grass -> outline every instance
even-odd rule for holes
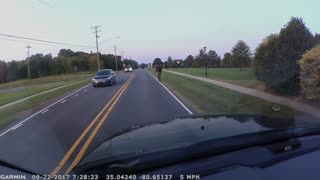
[[[258,98],[246,95],[227,89],[211,84],[197,80],[192,79],[169,73],[163,72],[162,76],[162,80],[167,87],[172,91],[183,99],[196,110],[201,113],[236,113],[259,114],[266,115],[276,117],[292,117],[296,112],[290,108],[280,105],[280,110],[275,112],[272,108],[275,104]],[[155,75],[155,71],[151,71],[154,75]]]
[[[0,90],[11,88],[19,87],[24,86],[38,85],[41,84],[56,82],[61,82],[66,81],[66,82],[75,80],[79,80],[84,79],[90,77],[95,73],[93,72],[79,72],[81,73],[77,73],[58,75],[47,76],[45,77],[28,80],[28,79],[14,81],[12,82],[1,84],[0,85]]]
[[[18,91],[14,91],[10,92],[0,93],[0,106],[29,96],[42,92],[48,90],[65,85],[67,85],[81,80],[71,80],[73,81],[68,81],[56,82],[41,84],[33,86],[26,86],[25,88],[21,89]]]
[[[233,84],[256,89],[260,90],[264,90],[265,88],[264,84],[256,79],[253,73],[252,69],[248,68],[242,70],[242,71],[238,68],[208,68],[208,78],[209,78],[222,81],[231,83]],[[180,68],[176,69],[171,69],[174,71],[189,74],[191,75],[205,77],[205,69],[203,68]]]
[[[0,110],[0,118],[1,116],[0,123],[0,129],[7,126],[8,125],[14,121],[19,114],[23,112],[28,110],[33,109],[42,104],[65,93],[72,91],[81,87],[89,83],[89,81],[90,80],[86,81],[69,86],[60,89],[44,94],[37,96],[28,100],[9,107],[4,109]]]

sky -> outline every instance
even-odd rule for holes
[[[250,46],[252,53],[263,39],[271,33],[278,33],[283,26],[293,17],[301,17],[312,33],[320,33],[320,15],[319,10],[320,0],[240,0],[121,0],[1,0],[0,13],[0,20],[1,24],[0,33],[60,42],[91,46],[93,47],[78,47],[42,44],[36,44],[31,41],[14,39],[0,36],[0,59],[5,61],[25,59],[27,55],[25,46],[31,45],[30,54],[41,53],[45,54],[50,53],[55,57],[61,48],[69,48],[75,51],[82,51],[86,52],[95,51],[95,36],[92,32],[91,26],[100,25],[99,41],[103,41],[98,48],[101,53],[114,53],[113,46],[118,46],[117,54],[124,52],[124,56],[136,60],[140,63],[150,63],[157,57],[165,60],[170,56],[174,59],[185,59],[189,54],[196,55],[201,48],[205,46],[210,50],[215,50],[222,58],[224,53],[229,51],[238,40],[243,40]]]

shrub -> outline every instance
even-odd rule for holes
[[[297,62],[306,51],[311,49],[313,45],[314,39],[312,34],[306,26],[301,18],[295,18],[293,17],[284,28],[280,31],[278,39],[277,52],[277,56],[275,69],[276,77],[274,81],[276,82],[275,86],[271,87],[277,92],[281,94],[288,95],[298,95],[300,92],[299,80],[300,72],[300,68]]]
[[[300,74],[300,68],[298,64],[298,61],[301,57],[305,51],[311,49],[314,43],[314,37],[306,26],[301,18],[291,18],[291,19],[284,28],[283,27],[278,35],[271,35],[266,38],[259,46],[256,51],[254,63],[254,72],[257,78],[265,83],[267,87],[272,89],[276,92],[282,95],[291,95],[289,96],[298,95],[300,92],[299,78]]]
[[[315,100],[320,100],[320,44],[309,51],[307,51],[299,61],[300,69],[301,67],[300,80],[300,85],[302,93],[303,94],[305,98]]]
[[[255,75],[257,79],[262,81],[265,83],[267,87],[270,87],[274,86],[275,73],[273,72],[275,68],[276,64],[275,60],[277,59],[277,54],[276,52],[277,48],[276,46],[278,35],[274,34],[271,34],[263,40],[263,42],[257,47],[254,60],[253,61],[253,70]]]

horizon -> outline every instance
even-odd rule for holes
[[[252,53],[260,42],[271,33],[278,33],[292,17],[301,17],[312,34],[319,33],[320,29],[317,22],[320,17],[317,13],[318,2],[314,0],[304,1],[284,1],[280,2],[273,0],[267,2],[250,0],[235,2],[230,0],[221,2],[207,0],[200,2],[187,2],[180,0],[172,1],[168,0],[152,2],[146,0],[134,1],[118,1],[114,2],[100,1],[92,2],[84,0],[61,1],[37,0],[20,1],[16,0],[5,0],[5,5],[1,6],[0,14],[2,29],[0,33],[59,42],[95,46],[95,38],[90,26],[101,25],[99,42],[106,41],[100,45],[99,52],[103,54],[114,54],[112,46],[118,45],[118,56],[123,50],[125,59],[130,57],[140,63],[150,63],[158,57],[165,61],[169,55],[174,59],[184,59],[190,54],[194,56],[198,54],[199,49],[205,46],[210,50],[215,50],[222,59],[225,52],[229,52],[238,40],[243,40],[248,44]],[[37,44],[17,39],[0,37],[0,60],[10,61],[15,60],[25,60],[27,55],[25,46],[31,45],[30,54],[42,53],[57,56],[59,49],[70,49],[74,51],[96,52],[95,47],[88,48]],[[112,39],[118,35],[120,39]],[[272,11],[272,14],[266,13]]]

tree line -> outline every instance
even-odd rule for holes
[[[37,78],[46,76],[51,75],[56,75],[68,73],[73,73],[85,71],[97,71],[97,58],[95,53],[87,53],[79,51],[75,52],[69,49],[61,49],[56,57],[54,57],[50,54],[42,55],[44,54],[38,53],[30,56],[29,60],[30,72],[30,78]],[[0,83],[4,83],[21,79],[25,79],[28,78],[27,67],[28,60],[21,60],[19,61],[13,60],[9,62],[0,61]],[[115,56],[112,54],[99,54],[101,68],[110,69],[116,70]],[[138,68],[138,63],[134,60],[130,59],[126,59],[122,60],[121,56],[117,56],[117,64],[118,70],[122,70],[124,65],[130,65],[134,68]]]
[[[250,48],[244,41],[240,40],[234,46],[230,52],[225,53],[223,58],[220,57],[215,50],[210,50],[206,53],[206,48],[202,48],[196,56],[188,55],[185,59],[180,62],[172,59],[170,55],[164,63],[160,58],[156,58],[153,62],[153,64],[163,63],[166,68],[199,68],[203,67],[216,68],[222,67],[227,68],[247,68],[251,67],[251,63],[253,58]]]
[[[317,50],[311,48],[314,48],[320,44],[320,34],[312,34],[305,24],[302,18],[292,17],[288,23],[276,34],[271,34],[264,39],[257,47],[254,54],[252,54],[249,46],[244,41],[240,40],[235,44],[230,52],[226,52],[222,59],[213,49],[206,52],[206,48],[202,48],[196,56],[190,55],[183,61],[175,65],[170,56],[168,58],[164,63],[158,58],[154,59],[153,64],[164,64],[164,68],[195,68],[212,67],[217,68],[221,67],[236,68],[247,68],[251,67],[257,79],[265,83],[266,87],[270,90],[281,95],[293,96],[301,94],[301,87],[303,87],[303,92],[309,92],[308,97],[314,97],[316,93],[320,99],[320,70],[319,65],[308,65],[308,63],[319,61],[319,58],[313,58],[314,61],[303,59],[302,58],[305,53],[312,49],[312,50],[312,54],[318,54],[315,52],[319,52],[319,46]],[[308,71],[303,67],[303,74],[301,74],[301,66],[308,67]],[[316,85],[310,85],[311,82],[317,82]],[[311,91],[313,94],[309,95]],[[310,69],[312,67],[315,69]]]

